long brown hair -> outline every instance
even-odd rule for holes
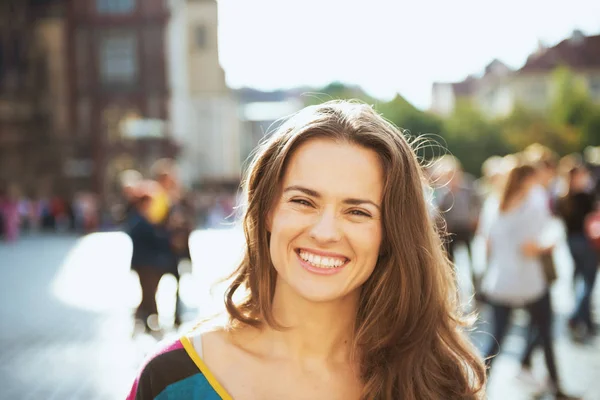
[[[536,173],[536,169],[533,166],[526,164],[514,167],[509,173],[501,196],[500,205],[500,211],[506,211],[509,203],[513,198],[521,189],[526,179],[532,176]]]
[[[247,200],[243,221],[246,243],[245,254],[226,293],[226,304],[232,330],[241,323],[257,327],[267,324],[276,329],[280,328],[273,316],[271,307],[275,289],[276,273],[270,258],[266,218],[277,196],[286,164],[294,150],[303,142],[318,137],[359,145],[377,152],[384,166],[385,180],[382,207],[383,240],[380,257],[373,273],[362,287],[354,333],[355,349],[364,386],[363,399],[475,399],[483,396],[485,373],[482,361],[462,331],[467,325],[462,318],[457,298],[453,268],[445,256],[441,241],[428,214],[423,192],[421,168],[410,145],[400,132],[367,105],[350,102],[333,101],[304,109],[292,117],[261,145],[252,162],[244,184]],[[233,296],[240,287],[249,291],[241,302],[234,302]]]

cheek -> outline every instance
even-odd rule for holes
[[[293,233],[293,231],[298,231],[301,226],[305,223],[302,217],[298,213],[288,209],[284,207],[278,207],[274,212],[270,221],[271,232],[276,234],[285,236]]]
[[[282,257],[281,253],[286,252],[294,239],[296,237],[302,232],[306,223],[306,217],[302,218],[303,217],[296,212],[282,208],[277,208],[273,214],[270,223],[270,230],[271,234],[270,249],[273,260],[281,258]]]
[[[372,226],[362,226],[353,231],[351,240],[357,252],[360,252],[360,257],[370,264],[373,263],[373,267],[376,262],[380,252],[382,240],[382,230],[380,226],[374,223]]]

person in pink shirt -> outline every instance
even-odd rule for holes
[[[20,226],[20,222],[19,205],[17,191],[17,187],[11,186],[6,197],[2,202],[2,206],[1,207],[3,215],[5,238],[8,242],[13,242],[17,240],[19,236]]]

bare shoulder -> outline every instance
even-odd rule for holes
[[[209,331],[195,332],[188,337],[194,346],[196,351],[201,357],[204,363],[217,382],[234,398],[245,398],[250,399],[261,398],[252,395],[257,378],[261,376],[261,363],[251,350],[253,345],[247,340],[248,336],[245,329],[232,331],[225,328],[217,328]]]
[[[187,335],[194,348],[198,354],[202,355],[202,358],[208,361],[213,360],[218,356],[227,359],[236,358],[244,354],[253,353],[252,348],[257,336],[257,331],[252,328],[245,328],[233,330],[221,326],[208,329],[200,330],[196,330]]]
[[[228,334],[226,329],[223,327],[215,327],[210,329],[197,329],[187,334],[186,336],[189,340],[198,354],[203,358],[208,353],[218,352],[226,349],[229,345],[227,338]]]

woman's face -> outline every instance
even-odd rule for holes
[[[284,285],[310,301],[329,301],[341,298],[357,290],[372,274],[378,258],[382,237],[381,205],[383,190],[383,173],[379,157],[374,151],[353,144],[341,143],[326,139],[312,139],[298,147],[289,159],[279,195],[269,216],[270,244],[270,253],[273,265],[279,275],[277,285]]]

